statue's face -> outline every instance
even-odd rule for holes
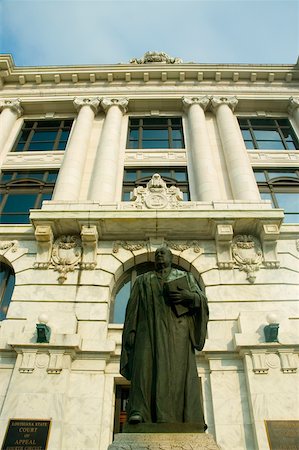
[[[172,254],[169,249],[168,249],[165,247],[160,247],[162,248],[158,248],[155,253],[155,263],[158,264],[162,264],[166,266],[172,265],[171,264],[172,258]]]

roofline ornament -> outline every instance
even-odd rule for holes
[[[163,52],[147,51],[142,58],[138,59],[139,58],[134,58],[130,60],[131,65],[132,64],[150,64],[154,63],[173,64],[180,64],[184,61],[180,58],[174,57],[169,56],[167,53]]]

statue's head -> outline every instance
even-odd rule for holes
[[[162,246],[158,248],[155,253],[155,263],[156,267],[166,267],[171,266],[172,260],[172,256],[173,256],[169,248],[165,246]]]

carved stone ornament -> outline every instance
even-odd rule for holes
[[[0,252],[3,253],[8,250],[11,249],[12,252],[16,252],[18,249],[18,242],[15,240],[11,241],[0,241]]]
[[[144,241],[135,241],[131,242],[125,241],[115,241],[113,247],[113,253],[117,253],[118,252],[120,247],[123,247],[125,250],[132,251],[140,250],[147,247],[147,243]]]
[[[152,177],[150,181],[148,182],[146,187],[139,186],[133,190],[132,200],[136,209],[163,209],[167,207],[170,208],[178,208],[178,203],[183,200],[183,193],[176,186],[172,186],[168,189],[165,182],[157,172]]]
[[[205,96],[201,97],[182,97],[182,102],[185,109],[188,109],[190,106],[198,104],[196,105],[198,105],[205,111],[210,102],[210,101],[209,97]]]
[[[23,111],[22,106],[21,108],[21,103],[19,99],[0,99],[0,111],[4,110],[6,108],[10,109],[14,112],[16,113],[17,117],[19,117],[22,115]]]
[[[170,248],[174,250],[182,252],[183,251],[192,248],[195,253],[197,253],[201,254],[203,251],[201,247],[200,246],[198,241],[189,241],[183,242],[169,241],[165,241],[166,245]]]
[[[76,110],[80,110],[81,108],[82,107],[87,105],[88,106],[93,110],[95,114],[97,113],[100,103],[100,99],[97,97],[75,97],[73,103]]]
[[[123,114],[126,112],[128,104],[128,99],[126,98],[103,98],[101,101],[101,106],[105,112],[111,107],[115,105],[119,107]]]
[[[223,105],[227,105],[233,112],[238,103],[238,101],[237,97],[212,97],[211,102],[212,107],[215,111],[219,106]]]
[[[180,64],[183,62],[181,58],[173,57],[169,56],[167,53],[163,52],[147,51],[142,58],[138,59],[139,58],[134,58],[130,60],[131,65],[132,64],[150,64],[154,63],[175,64]]]
[[[232,245],[232,254],[234,259],[240,271],[245,271],[247,275],[247,279],[250,283],[254,283],[256,277],[255,272],[258,271],[262,263],[262,252],[261,245],[258,239],[251,235],[239,235],[233,238]]]
[[[54,270],[58,271],[60,275],[59,275],[58,279],[59,283],[63,283],[67,278],[67,273],[75,270],[75,268],[80,266],[82,255],[82,244],[81,239],[77,236],[64,235],[56,239],[53,245],[52,256],[51,261],[54,266]]]
[[[291,115],[294,111],[295,110],[299,108],[299,97],[290,97],[289,102],[289,103],[288,111]]]

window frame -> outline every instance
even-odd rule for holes
[[[15,141],[11,150],[12,153],[35,152],[42,152],[65,151],[71,132],[74,121],[74,117],[64,118],[31,118],[29,117],[24,119],[22,126]],[[34,141],[34,136],[41,131],[49,132],[53,131],[56,135],[54,139],[47,139]],[[31,143],[36,144],[40,143],[41,148],[34,149],[30,149]],[[41,147],[42,145],[47,143],[49,144],[53,143],[48,150]],[[48,124],[53,121],[53,126],[42,126],[42,124]],[[67,136],[63,139],[61,139],[63,132],[67,132]],[[63,148],[58,148],[61,143],[64,143]],[[22,148],[18,148],[19,145]]]
[[[249,152],[251,150],[278,151],[299,151],[299,138],[291,122],[288,117],[261,117],[251,116],[245,115],[247,116],[239,116],[237,117],[239,125],[246,148]],[[280,140],[262,139],[258,139],[255,133],[257,131],[275,131],[278,133]],[[273,142],[281,144],[281,148],[275,148],[275,146],[272,148],[266,148],[261,146],[259,142]],[[295,148],[288,148],[288,141],[283,134],[283,130],[288,130],[292,143]],[[251,123],[255,120],[256,121],[269,121],[269,125],[262,124],[258,125],[254,125]],[[250,138],[246,139],[243,133],[244,131],[248,131]],[[287,121],[289,125],[284,125],[280,122]],[[252,147],[247,146],[247,142],[251,142]],[[246,125],[242,122],[247,121]],[[270,125],[271,120],[274,124]]]
[[[30,209],[37,209],[41,207],[42,203],[45,199],[43,197],[48,194],[52,196],[59,171],[56,169],[37,170],[28,170],[24,171],[20,170],[3,170],[0,176],[0,192],[1,196],[0,201],[0,208],[1,222],[7,224],[23,224],[30,223],[29,216]],[[31,194],[36,196],[33,206],[25,213],[25,209],[17,211],[6,211],[7,201],[9,201],[9,197],[15,195],[22,195]],[[20,216],[20,218],[27,218],[27,220],[17,221],[3,221],[3,216],[10,217]],[[6,181],[1,181],[10,173],[12,178]],[[32,176],[34,173],[39,174],[43,174],[41,179],[37,177]],[[19,174],[24,174],[23,178]],[[55,175],[53,180],[53,174]]]
[[[171,149],[185,149],[185,145],[184,130],[182,116],[158,116],[160,117],[143,116],[137,115],[139,116],[130,116],[128,122],[128,128],[126,144],[126,150],[135,150],[140,149],[144,150]],[[150,130],[167,130],[167,139],[158,139],[153,136],[152,139],[143,137],[144,133],[143,132]],[[166,142],[169,144],[166,146],[154,146],[156,147],[148,146],[144,146],[144,143],[150,141],[150,142],[161,141],[161,140]],[[175,139],[173,135],[173,131],[179,130],[181,134],[180,139]],[[137,130],[138,135],[137,139],[131,138],[130,135],[132,130]],[[144,123],[146,120],[157,121],[157,125],[151,124],[146,124]],[[167,120],[167,124],[159,124],[158,121]],[[173,146],[174,142],[179,142],[182,144],[179,146]],[[132,124],[132,121],[138,121],[138,124]],[[174,123],[174,120],[179,120],[178,124]],[[137,146],[132,145],[132,143],[137,142]]]
[[[253,169],[256,180],[259,190],[260,194],[267,194],[270,196],[271,202],[274,208],[286,209],[279,205],[279,203],[276,194],[282,194],[280,193],[289,194],[297,193],[299,199],[299,168],[286,168],[268,167],[266,168],[255,168]],[[285,218],[287,219],[291,217],[296,214],[299,214],[299,209],[298,212],[294,209],[294,211],[285,211]],[[264,177],[264,180],[257,180],[256,173],[263,173]],[[279,175],[275,177],[268,175],[272,172],[277,172]],[[284,223],[298,223],[296,222],[288,222],[288,221]],[[295,176],[289,176],[293,172]],[[282,173],[286,173],[285,177]]]

